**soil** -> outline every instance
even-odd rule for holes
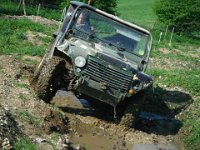
[[[158,123],[146,120],[141,118],[135,129],[134,128],[128,129],[112,121],[112,113],[108,113],[92,105],[90,108],[84,109],[78,108],[76,105],[74,108],[69,106],[69,98],[64,94],[57,94],[53,99],[51,104],[44,103],[42,100],[38,99],[31,87],[29,81],[34,69],[34,66],[27,64],[22,60],[17,60],[14,56],[4,55],[0,56],[1,61],[0,68],[0,98],[1,110],[9,109],[10,116],[13,116],[10,121],[16,123],[10,123],[11,129],[15,134],[3,132],[3,135],[0,135],[0,139],[4,139],[6,138],[10,141],[10,145],[13,146],[16,141],[16,138],[22,137],[26,137],[35,143],[39,149],[66,149],[71,147],[71,149],[82,148],[100,150],[111,149],[109,150],[124,149],[131,149],[134,144],[162,144],[179,146],[184,149],[181,144],[177,145],[178,141],[176,135],[166,131],[165,133],[157,132],[167,127],[158,126]],[[165,109],[162,115],[170,112]],[[0,131],[3,130],[4,126],[0,125]],[[109,106],[104,106],[105,104],[100,104],[105,108]],[[34,57],[33,60],[39,60]],[[30,55],[28,59],[32,59]],[[159,114],[159,110],[155,113]],[[66,91],[61,92],[66,94]],[[150,108],[146,108],[147,111]]]

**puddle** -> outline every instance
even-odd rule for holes
[[[82,146],[86,149],[104,150],[109,148],[111,150],[118,149],[123,150],[127,149],[146,150],[146,149],[151,150],[156,150],[160,149],[167,150],[175,150],[175,148],[167,145],[151,145],[137,144],[133,146],[133,143],[125,143],[125,140],[121,139],[118,134],[111,136],[99,127],[98,121],[95,121],[97,118],[105,120],[110,118],[108,116],[113,116],[105,112],[112,109],[105,106],[102,107],[100,103],[93,104],[93,101],[87,100],[83,98],[79,99],[72,92],[68,92],[59,90],[56,95],[53,99],[52,103],[53,103],[62,110],[67,113],[76,115],[76,117],[70,118],[70,127],[71,131],[70,134],[70,138],[74,144]],[[139,121],[136,125],[136,130],[143,131],[150,134],[163,135],[173,135],[177,133],[182,125],[180,121],[175,119],[162,116],[152,113],[144,111],[140,113],[140,117]],[[94,123],[86,123],[89,121],[94,122]],[[100,113],[98,110],[99,107]],[[126,144],[119,144],[124,143]]]
[[[79,99],[72,93],[74,92],[68,92],[60,90],[59,90],[53,100],[53,103],[64,111],[66,112],[78,114],[85,116],[85,115],[89,115],[94,116],[98,118],[108,120],[112,118],[112,113],[111,115],[107,112],[105,112],[112,109],[110,108],[106,108],[106,106],[101,106],[101,104],[96,104],[96,106],[90,101],[89,101],[85,99]],[[161,135],[173,135],[177,133],[182,125],[180,121],[175,119],[162,116],[152,113],[144,111],[140,113],[140,117],[139,121],[136,126],[136,129],[149,133],[153,133]],[[97,108],[101,108],[99,113]]]
[[[157,144],[153,145],[147,144],[135,144],[132,149],[133,150],[177,150],[174,146],[170,145],[165,145],[159,144],[155,145]]]
[[[72,93],[74,92],[68,92],[60,90],[56,93],[56,95],[51,102],[57,107],[58,107],[64,111],[64,112],[78,115],[75,117],[71,116],[69,120],[70,120],[70,139],[74,145],[79,145],[84,148],[90,150],[103,150],[108,149],[112,150],[112,147],[116,147],[117,149],[124,150],[131,149],[132,145],[132,144],[128,143],[122,144],[121,145],[118,143],[124,143],[123,139],[119,138],[117,134],[115,135],[111,135],[99,126],[102,125],[98,123],[94,125],[97,116],[104,116],[101,119],[111,115],[110,114],[106,114],[101,108],[102,113],[98,113],[98,110],[94,106],[92,102],[85,99],[79,99]],[[94,123],[88,123],[86,122],[91,122],[89,121],[94,122]],[[99,106],[97,103],[96,106],[97,104],[100,108],[103,106]],[[104,106],[103,109],[107,109]],[[94,118],[91,116],[95,116]]]
[[[138,128],[143,131],[150,133],[150,132],[153,133],[163,135],[173,135],[177,133],[181,127],[182,125],[182,123],[178,120],[166,117],[160,116],[160,115],[148,112],[141,112],[140,115],[140,124],[139,122],[140,126]]]
[[[63,106],[72,107],[70,108],[85,109],[92,109],[90,102],[85,99],[79,99],[75,96],[73,92],[67,91],[58,90],[58,91],[52,101],[52,103],[56,103],[57,106],[61,105]]]
[[[124,138],[117,138],[117,134],[116,136],[104,135],[103,132],[98,132],[97,134],[85,133],[80,136],[73,136],[72,139],[73,143],[77,143],[84,147],[85,149],[92,150],[108,150],[106,149],[113,150],[131,150],[133,144],[127,143],[122,139]]]
[[[77,143],[84,147],[85,149],[92,150],[104,150],[109,148],[107,147],[111,147],[114,141],[114,139],[109,139],[108,137],[100,135],[86,134],[84,134],[80,136],[73,136],[72,139],[73,143]]]
[[[59,90],[56,94],[51,103],[58,107],[65,112],[71,113],[79,115],[88,116],[88,115],[105,120],[112,120],[113,114],[113,107],[102,102],[97,100],[91,99],[87,100],[85,97],[77,98],[74,94],[73,92]]]

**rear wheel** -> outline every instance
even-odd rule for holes
[[[54,56],[43,66],[42,67],[38,76],[37,82],[36,83],[35,90],[39,98],[40,98],[47,102],[51,102],[50,101],[55,94],[58,89],[60,88],[63,81],[63,77],[66,69],[65,68],[65,60],[62,58]]]
[[[124,113],[122,117],[121,118],[120,125],[122,125],[128,128],[130,128],[134,126],[135,126],[136,123],[139,117],[139,114],[142,108],[145,98],[146,94],[145,95],[145,91],[142,91],[138,93],[131,98],[129,99],[127,99],[126,104],[124,111]]]

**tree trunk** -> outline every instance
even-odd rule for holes
[[[16,10],[17,13],[20,8],[22,3],[22,0],[20,0],[18,6]]]
[[[88,0],[88,4],[89,6],[92,2],[92,0]]]
[[[23,0],[23,6],[24,14],[26,17],[26,13],[25,4],[25,0]]]
[[[20,0],[18,6],[16,10],[17,13],[21,7],[22,4],[23,6],[24,15],[26,16],[25,4],[25,0]]]

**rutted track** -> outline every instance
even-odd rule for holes
[[[23,62],[16,59],[12,56],[2,55],[0,57],[1,62],[0,67],[0,105],[5,108],[9,109],[11,114],[13,115],[16,122],[16,128],[19,128],[23,135],[29,138],[41,149],[47,148],[50,149],[58,148],[56,149],[67,149],[67,147],[84,147],[87,149],[94,149],[98,150],[109,149],[130,149],[135,144],[141,143],[146,144],[168,144],[166,145],[174,144],[174,136],[170,135],[162,135],[146,131],[144,132],[140,130],[131,129],[127,129],[106,119],[109,115],[102,111],[95,112],[86,111],[85,113],[78,109],[74,109],[75,111],[68,109],[66,102],[68,98],[64,96],[54,98],[54,104],[47,104],[37,98],[31,88],[29,82],[30,75],[33,73],[33,66],[27,65]],[[26,118],[23,114],[29,114],[32,120]],[[149,126],[141,121],[142,122],[137,126]],[[57,138],[52,138],[55,133],[58,133]],[[41,140],[38,143],[38,138],[46,140]],[[154,128],[151,124],[149,128]],[[0,124],[0,130],[2,127]]]

